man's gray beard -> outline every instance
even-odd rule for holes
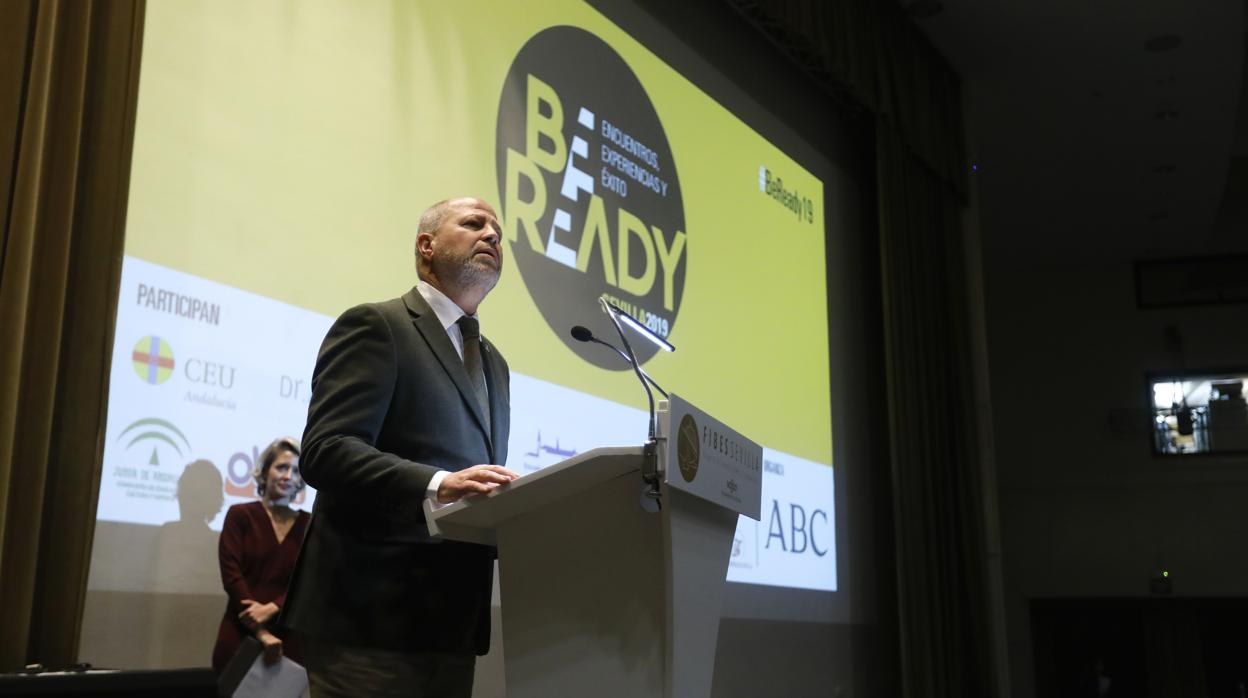
[[[453,279],[456,286],[463,289],[482,290],[487,293],[496,285],[500,275],[500,270],[485,264],[478,263],[474,260],[475,254],[464,260],[443,259],[434,261],[444,269],[434,269],[439,278],[446,278]],[[446,271],[446,276],[440,273]]]

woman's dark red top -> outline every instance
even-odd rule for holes
[[[219,674],[234,654],[242,640],[249,632],[237,617],[245,609],[241,600],[250,599],[262,603],[275,603],[279,608],[284,605],[286,592],[310,517],[307,512],[299,512],[287,536],[279,543],[268,514],[260,501],[232,505],[227,512],[219,540],[219,562],[223,586],[228,596],[228,602],[221,622],[212,660],[213,669]],[[270,631],[283,639],[283,654],[302,664],[297,648],[278,628],[270,627]]]

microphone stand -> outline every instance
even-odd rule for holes
[[[654,500],[661,509],[661,493],[659,483],[657,460],[657,415],[653,394],[632,348],[627,339],[614,309],[606,299],[600,297],[599,300],[604,310],[611,320],[628,355],[629,361],[647,394],[650,415],[648,439],[643,448],[642,480],[647,485],[644,494]]]

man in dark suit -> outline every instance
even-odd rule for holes
[[[446,504],[467,495],[487,492],[519,476],[499,465],[505,462],[509,427],[509,373],[501,353],[479,334],[476,309],[498,280],[503,260],[500,226],[493,208],[478,199],[456,199],[437,203],[422,215],[416,238],[417,286],[400,298],[351,308],[334,323],[322,345],[315,368],[301,467],[305,480],[318,490],[313,515],[280,621],[297,632],[304,650],[313,696],[363,695],[470,696],[475,657],[488,651],[493,548],[430,538],[421,509],[426,497]]]

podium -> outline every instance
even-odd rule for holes
[[[426,518],[433,536],[498,546],[507,698],[543,698],[565,696],[696,698],[709,696],[725,578],[739,512],[758,519],[761,475],[761,448],[674,395],[660,403],[657,457],[660,494],[658,511],[641,476],[646,463],[643,446],[597,448],[525,476],[484,496],[472,497],[436,510],[426,501]]]

